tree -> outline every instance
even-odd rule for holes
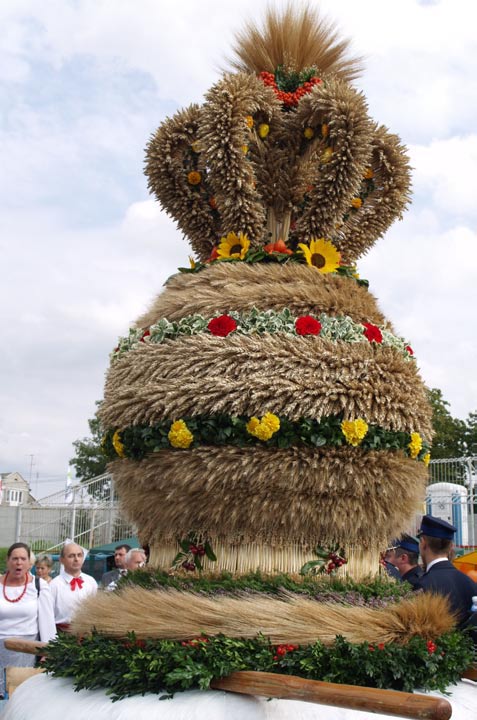
[[[466,454],[466,423],[459,419],[452,417],[448,408],[450,404],[442,397],[442,391],[436,388],[428,389],[429,401],[433,409],[432,422],[435,433],[432,443],[432,449],[431,454],[433,459],[452,458],[459,458]],[[477,436],[477,428],[474,424],[475,429],[474,431]]]
[[[106,472],[107,460],[102,450],[102,429],[96,412],[94,417],[88,421],[91,436],[72,442],[75,449],[75,457],[69,461],[74,467],[77,476],[83,483]],[[97,401],[95,405],[99,406],[101,402]]]
[[[467,456],[477,456],[477,411],[475,412],[469,413],[468,417],[465,423],[465,428],[463,437],[464,453]]]

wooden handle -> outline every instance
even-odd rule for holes
[[[477,665],[473,665],[469,667],[462,673],[462,678],[473,680],[474,682],[477,681]]]
[[[210,684],[211,688],[246,694],[303,701],[351,709],[420,720],[448,720],[453,712],[451,706],[447,700],[420,694],[404,693],[404,692],[338,684],[304,679],[297,677],[263,672],[247,671],[239,671],[221,679],[214,679]]]
[[[18,638],[8,638],[10,639],[5,639],[4,644],[6,649],[24,653],[32,654],[37,655],[43,655],[42,651],[47,645],[47,643],[38,641],[26,640]]]

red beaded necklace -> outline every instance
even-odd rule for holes
[[[26,577],[24,587],[22,593],[15,599],[11,599],[7,597],[6,592],[6,583],[8,576],[8,571],[7,571],[4,577],[3,588],[3,596],[6,601],[12,603],[14,603],[18,602],[22,599],[26,592],[29,578],[28,573],[26,573]]]

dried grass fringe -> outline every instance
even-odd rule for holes
[[[423,593],[381,609],[343,606],[329,603],[322,603],[298,596],[284,595],[283,599],[274,599],[260,595],[212,598],[174,590],[147,590],[135,587],[128,587],[119,592],[99,594],[84,601],[74,615],[71,629],[74,634],[87,634],[94,628],[99,632],[111,637],[124,637],[133,630],[138,638],[185,640],[205,634],[214,635],[221,633],[229,637],[255,638],[260,632],[274,644],[285,643],[312,644],[318,640],[327,645],[333,644],[337,635],[343,635],[349,642],[392,643],[406,644],[414,635],[433,640],[454,627],[446,597]]]
[[[283,11],[268,8],[262,27],[250,22],[237,34],[230,65],[240,71],[258,73],[264,70],[274,72],[277,67],[284,66],[287,70],[298,71],[315,66],[323,75],[335,74],[349,82],[361,74],[361,58],[348,57],[350,40],[340,39],[335,24],[321,17],[318,11],[309,4],[298,8],[295,3],[289,3]]]

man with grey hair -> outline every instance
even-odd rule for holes
[[[121,575],[123,576],[127,575],[128,571],[132,571],[145,566],[146,560],[146,552],[141,548],[131,548],[126,554],[124,564],[125,562],[125,570],[122,571]],[[106,591],[112,591],[116,589],[119,577],[108,584],[105,588]]]
[[[133,548],[128,551],[126,555],[126,567],[128,571],[131,570],[131,571],[145,566],[146,560],[146,554],[143,548]]]

